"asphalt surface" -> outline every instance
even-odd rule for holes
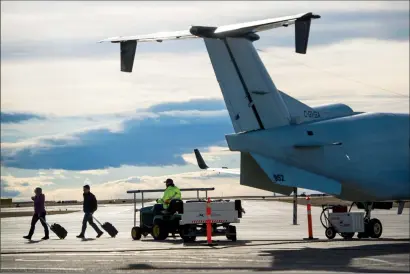
[[[96,233],[88,226],[85,240],[77,239],[81,226],[82,216],[81,212],[49,216],[48,221],[59,223],[69,231],[66,239],[60,241],[51,231],[51,239],[46,241],[39,240],[43,235],[43,227],[38,223],[32,242],[22,238],[28,231],[31,217],[6,218],[1,220],[1,272],[35,272],[48,273],[107,272],[170,273],[181,272],[186,273],[201,272],[212,273],[231,272],[235,273],[267,271],[278,273],[346,273],[363,272],[406,273],[410,272],[409,209],[405,209],[402,215],[397,215],[395,210],[385,211],[372,211],[372,217],[381,219],[383,226],[383,236],[379,239],[360,239],[344,240],[339,236],[329,241],[324,235],[324,230],[319,221],[320,208],[312,207],[313,231],[316,241],[302,240],[307,236],[307,225],[306,210],[305,206],[298,206],[298,225],[292,225],[292,204],[272,201],[242,201],[246,212],[237,227],[238,241],[232,242],[223,237],[213,237],[216,246],[210,247],[206,245],[206,238],[198,238],[197,242],[184,245],[179,238],[156,242],[149,236],[139,241],[132,241],[130,233],[133,224],[132,205],[101,205],[95,215],[102,222],[110,221],[120,232],[115,239],[105,233],[100,239],[95,239]]]

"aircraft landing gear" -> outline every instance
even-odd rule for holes
[[[360,239],[363,238],[379,238],[382,234],[383,228],[381,223],[380,220],[376,219],[377,218],[371,219],[371,212],[373,205],[371,202],[365,202],[364,205],[365,214],[364,221],[365,231],[363,232],[358,233],[357,237]]]

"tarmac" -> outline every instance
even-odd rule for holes
[[[111,222],[119,231],[117,238],[112,238],[105,232],[101,238],[95,239],[96,233],[90,226],[87,227],[86,240],[81,240],[74,237],[80,233],[83,212],[47,216],[48,223],[58,223],[67,229],[69,235],[62,241],[50,231],[50,240],[41,241],[44,231],[39,221],[32,242],[21,237],[27,235],[32,217],[1,218],[1,272],[75,273],[80,272],[124,273],[128,272],[149,273],[173,273],[177,272],[190,273],[197,272],[216,273],[268,272],[281,273],[352,273],[356,272],[377,273],[410,273],[410,245],[409,208],[405,209],[402,215],[397,215],[396,208],[389,211],[378,210],[372,211],[372,217],[380,219],[383,225],[383,236],[379,239],[357,239],[345,240],[338,235],[332,240],[327,239],[319,219],[321,207],[312,207],[313,236],[319,240],[303,240],[308,237],[306,207],[298,205],[298,225],[293,225],[292,204],[274,201],[258,201],[244,200],[243,205],[246,212],[237,227],[237,242],[232,242],[223,237],[214,237],[213,241],[218,245],[210,247],[206,243],[206,237],[197,238],[195,243],[184,244],[180,238],[172,238],[159,242],[153,240],[151,235],[134,242],[131,237],[131,229],[133,225],[132,205],[100,205],[95,215],[101,222]],[[69,208],[75,209],[76,205]]]

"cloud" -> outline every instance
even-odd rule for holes
[[[33,5],[33,9],[27,10],[22,6],[7,9],[7,4],[2,15],[3,25],[10,25],[14,28],[2,28],[2,60],[22,60],[76,58],[98,58],[118,55],[119,46],[110,44],[95,44],[99,39],[113,36],[144,34],[166,30],[188,29],[191,24],[204,25],[220,25],[306,12],[304,4],[273,4],[266,2],[250,4],[246,2],[218,4],[216,9],[214,3],[191,4],[188,8],[185,3],[175,3],[173,8],[167,5],[134,3],[130,3],[113,7],[109,4],[101,3],[86,5],[79,4],[59,5],[38,9],[41,4]],[[322,15],[322,19],[313,21],[311,35],[309,39],[310,46],[327,45],[357,38],[371,38],[381,40],[408,41],[409,28],[408,3],[396,2],[385,4],[361,3],[362,7],[352,11],[347,3],[310,4],[312,10]],[[167,46],[152,44],[139,44],[137,55],[144,53],[172,52],[180,54],[202,52],[204,43],[199,39],[195,41],[187,40],[183,42],[175,41],[167,42]],[[255,44],[264,47],[268,45],[294,47],[294,32],[285,28],[261,33],[262,39]],[[33,28],[39,33],[35,36],[23,34]],[[87,10],[87,16],[76,13],[77,9]],[[174,11],[181,13],[178,18]],[[31,24],[30,20],[35,20],[36,24]],[[44,10],[50,10],[50,12],[43,14]],[[136,15],[143,12],[143,16]],[[161,20],[157,20],[161,14]]]
[[[223,111],[223,115],[201,115],[200,111],[194,114],[190,111],[189,115],[183,113],[170,115],[169,113],[159,114],[154,118],[136,119],[130,119],[123,122],[123,131],[114,132],[104,129],[91,130],[81,133],[66,136],[49,138],[45,137],[35,141],[28,142],[28,145],[2,147],[2,166],[29,169],[49,169],[86,170],[103,169],[109,167],[119,167],[123,165],[154,166],[177,165],[185,165],[186,163],[180,154],[191,151],[197,146],[205,146],[219,144],[224,141],[224,134],[233,130],[227,113]],[[196,104],[192,100],[189,104]],[[172,106],[167,110],[173,110]]]
[[[58,116],[87,116],[110,115],[126,112],[134,112],[137,107],[141,109],[164,103],[177,103],[194,99],[205,99],[222,100],[222,96],[209,59],[204,49],[202,53],[173,54],[169,53],[153,54],[137,54],[133,74],[126,74],[119,71],[119,57],[100,59],[75,58],[71,59],[20,61],[2,61],[2,94],[1,107],[3,111],[14,112],[27,112],[39,114],[52,114]],[[260,55],[278,88],[297,98],[306,99],[315,104],[339,101],[348,101],[355,108],[364,106],[376,110],[391,111],[408,111],[408,100],[397,100],[394,93],[408,94],[408,76],[409,70],[408,59],[409,45],[408,41],[397,42],[368,39],[360,39],[327,46],[309,48],[307,55],[295,55],[293,48],[260,47],[263,51]],[[32,96],[43,100],[33,102]],[[21,82],[21,74],[25,74],[25,79]],[[379,95],[389,96],[389,98],[380,98]],[[293,80],[296,74],[299,81]],[[164,42],[161,46],[167,48]]]
[[[4,124],[15,123],[19,123],[30,120],[35,119],[45,119],[45,117],[33,114],[23,113],[7,113],[1,112],[0,115],[1,119],[1,123]]]
[[[3,173],[1,176],[1,197],[23,197],[24,199],[28,199],[32,196],[34,188],[39,187],[43,187],[41,188],[48,187],[54,185],[54,177],[50,176],[41,175],[32,177],[16,177],[10,174],[5,175]]]
[[[10,187],[7,182],[2,179],[1,180],[1,189],[0,194],[1,192],[1,198],[12,198],[20,195],[20,192],[16,190],[10,189],[8,188]]]
[[[105,170],[88,170],[80,171],[79,174],[94,175],[101,175],[108,174],[108,171],[104,169]]]
[[[199,172],[191,172],[176,174],[168,174],[161,176],[134,176],[117,180],[109,181],[99,184],[94,184],[90,181],[91,190],[99,200],[108,199],[132,198],[132,195],[125,193],[129,190],[144,189],[164,189],[164,180],[167,178],[172,178],[177,186],[181,188],[206,187],[215,187],[215,190],[208,193],[210,196],[247,195],[272,195],[272,193],[244,186],[239,185],[239,176],[232,176],[228,174],[219,174],[211,172]],[[73,199],[82,200],[82,193],[78,189],[61,187],[63,188],[49,190],[45,191],[46,195],[55,199]],[[155,198],[160,197],[163,193],[150,193],[144,194],[144,198]],[[183,198],[192,197],[196,197],[196,192],[182,192]]]
[[[223,158],[230,157],[234,156],[236,158],[232,159],[231,157],[231,164],[229,167],[230,168],[236,168],[236,166],[231,165],[237,161],[233,161],[239,159],[240,152],[234,152],[230,151],[228,147],[220,146],[211,146],[209,147],[197,147],[199,150],[202,156],[207,164],[211,163],[211,165],[215,162],[219,161]],[[196,166],[198,165],[196,158],[193,152],[181,155],[183,159],[188,163],[192,164]],[[221,166],[211,166],[213,167],[219,167]],[[227,165],[222,165],[225,166]]]
[[[194,2],[187,5],[184,1],[178,2],[157,3],[153,2],[126,2],[113,4],[108,2],[61,2],[51,5],[39,2],[34,2],[22,4],[17,2],[2,2],[2,57],[23,58],[52,58],[65,56],[76,57],[95,56],[118,51],[118,47],[100,46],[94,43],[102,38],[121,35],[134,35],[162,31],[168,31],[186,29],[191,25],[220,25],[313,11],[322,15],[321,19],[315,21],[314,26],[318,39],[312,36],[311,43],[332,43],[357,37],[368,37],[380,39],[408,39],[408,2],[402,1],[395,2],[391,1],[357,2],[353,5],[348,2],[311,2],[307,11],[305,2],[251,2]],[[199,49],[198,44],[178,44],[174,43],[171,50],[175,52],[185,52],[194,48]],[[290,37],[294,34],[290,32],[285,35],[280,35],[278,43],[292,43]],[[149,51],[159,51],[161,47],[145,47]]]
[[[200,61],[205,62],[205,57],[198,55],[192,55],[184,61],[177,56],[164,54],[160,60],[152,56],[152,68],[147,61],[146,67],[140,67],[141,74],[148,73],[147,77],[123,75],[124,83],[135,83],[136,87],[141,87],[137,97],[134,88],[127,91],[120,89],[114,98],[123,91],[124,101],[131,106],[131,98],[137,102],[142,99],[148,101],[152,99],[153,104],[141,103],[139,109],[145,112],[144,117],[135,112],[135,117],[122,116],[116,122],[121,124],[115,132],[98,125],[97,129],[65,134],[51,138],[42,136],[39,140],[26,139],[21,142],[2,144],[2,161],[5,166],[34,169],[47,168],[79,170],[100,169],[125,165],[153,166],[158,165],[183,165],[187,163],[181,155],[190,152],[197,147],[225,145],[224,135],[233,132],[230,120],[226,110],[220,110],[222,98],[219,88],[211,67],[204,68]],[[349,41],[336,45],[312,48],[307,55],[295,55],[287,49],[266,49],[260,54],[277,87],[294,97],[309,105],[314,106],[333,103],[346,103],[356,111],[385,112],[399,112],[408,113],[409,107],[408,92],[409,82],[409,42],[390,42],[364,39]],[[111,92],[96,94],[89,101],[99,98],[99,107],[110,106],[113,97]],[[71,104],[65,101],[64,106],[58,105],[60,111]],[[179,65],[178,70],[171,69],[174,62]],[[114,86],[114,81],[107,76],[106,81]],[[88,95],[83,95],[84,101],[88,101]],[[162,72],[161,81],[157,77]],[[298,81],[294,81],[297,74]]]
[[[211,111],[224,110],[226,109],[225,105],[223,101],[219,99],[197,99],[195,100],[191,100],[183,102],[162,103],[152,106],[147,109],[148,111],[157,112],[182,111],[196,110],[199,111]]]

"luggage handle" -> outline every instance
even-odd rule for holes
[[[92,215],[93,218],[96,222],[97,220],[97,223],[101,226],[103,225],[93,216],[95,215]]]
[[[43,222],[47,224],[47,225],[51,230],[51,226],[41,217],[38,218],[43,221]]]

